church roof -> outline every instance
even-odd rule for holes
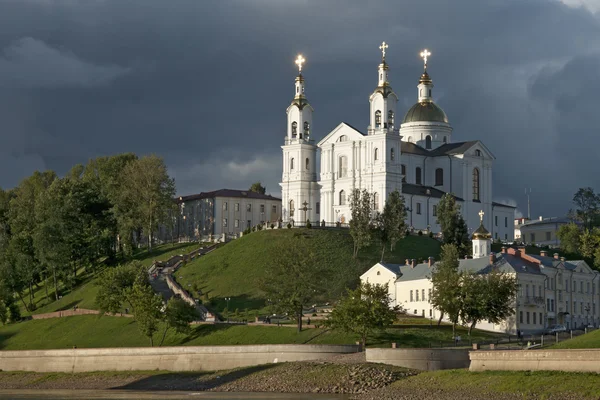
[[[282,200],[273,196],[259,193],[247,190],[222,189],[209,192],[202,192],[198,194],[177,197],[176,201],[183,202],[203,199],[221,197],[245,198],[254,199],[261,199],[268,200],[281,201]]]
[[[492,202],[492,205],[495,207],[503,207],[516,209],[518,207],[509,205],[496,202]]]
[[[447,192],[428,186],[406,183],[402,183],[402,193],[405,194],[423,196],[427,196],[435,198],[441,198]],[[461,201],[465,201],[461,198],[455,196],[456,200]],[[429,193],[426,191],[429,190]]]
[[[431,101],[423,101],[417,103],[411,107],[405,115],[404,119],[402,123],[419,122],[437,122],[448,123],[448,119],[444,111],[437,105]]]
[[[489,231],[484,227],[482,221],[481,223],[477,230],[473,232],[473,239],[490,239],[491,235]]]
[[[426,156],[429,156],[429,151],[411,142],[402,141],[401,144],[401,153],[407,153]]]
[[[480,141],[469,141],[452,143],[448,143],[436,148],[432,150],[428,150],[424,148],[413,143],[409,142],[402,141],[401,146],[401,152],[431,157],[444,156],[452,155],[463,154],[469,149],[476,144]]]

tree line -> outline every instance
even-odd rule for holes
[[[155,155],[139,157],[132,153],[92,159],[85,165],[75,165],[64,177],[58,177],[55,171],[35,172],[13,189],[0,191],[0,297],[5,309],[15,309],[12,298],[16,297],[29,312],[36,308],[33,299],[34,289],[43,283],[48,297],[48,290],[52,288],[54,299],[59,300],[59,284],[74,288],[79,269],[94,270],[102,264],[111,264],[128,258],[141,243],[141,238],[145,237],[150,251],[153,243],[153,234],[158,228],[159,224],[166,223],[170,212],[174,206],[175,185],[173,179],[169,177],[163,160]]]

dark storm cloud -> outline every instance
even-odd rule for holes
[[[79,2],[62,0],[0,0],[0,186],[10,187],[37,168],[52,168],[63,174],[71,166],[95,156],[130,151],[164,155],[182,194],[227,187],[243,188],[259,178],[276,194],[281,172],[280,150],[285,130],[285,110],[293,95],[294,57],[300,51],[306,56],[307,95],[315,109],[314,133],[318,140],[343,120],[364,130],[368,122],[368,97],[375,85],[380,41],[387,41],[392,84],[400,97],[399,108],[404,111],[416,101],[416,82],[422,67],[417,53],[425,46],[432,51],[430,70],[435,83],[434,96],[446,111],[454,128],[454,140],[481,139],[497,157],[494,172],[496,198],[523,204],[523,187],[533,187],[533,214],[560,215],[570,207],[570,198],[579,185],[600,187],[597,176],[588,167],[598,163],[600,139],[594,133],[598,113],[594,112],[594,97],[599,85],[600,30],[597,18],[585,7],[571,7],[553,0],[387,1],[298,0],[212,1],[182,0],[111,0]]]

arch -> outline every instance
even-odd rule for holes
[[[305,169],[308,170],[310,169],[310,161],[308,157],[307,157],[305,161]]]
[[[342,178],[347,177],[348,172],[347,169],[347,156],[340,156],[338,160],[338,178]]]
[[[425,139],[426,144],[425,147],[427,149],[431,149],[432,145],[432,139],[430,135],[427,135]]]
[[[473,201],[480,201],[480,172],[478,168],[474,168],[473,171]]]
[[[294,121],[293,123],[292,121],[291,128],[292,134],[292,138],[296,138],[297,134],[297,125],[298,125],[296,121]]]
[[[444,172],[442,168],[437,168],[435,171],[435,186],[441,186],[445,183],[443,183],[444,179]]]
[[[373,195],[373,209],[374,211],[378,211],[379,209],[379,195],[376,191]]]
[[[295,209],[294,205],[294,201],[292,198],[289,203],[289,214],[291,218],[292,216],[293,218]]]
[[[304,134],[305,138],[308,138],[310,134],[310,123],[307,121],[305,121],[304,124]]]
[[[377,128],[381,127],[381,111],[379,110],[378,109],[375,113],[375,127]]]
[[[391,161],[394,161],[395,159],[395,152],[394,148],[391,148],[390,151],[390,157]]]
[[[388,112],[388,125],[389,127],[393,127],[394,125],[394,111],[390,110]]]
[[[338,137],[338,142],[343,142],[347,141],[347,136],[345,135],[340,135],[339,139]]]
[[[378,148],[375,148],[374,151],[374,160],[377,161],[378,159]]]
[[[443,138],[443,143],[446,144],[447,142],[447,138],[445,135]]]
[[[290,170],[294,170],[294,166],[295,160],[296,159],[292,158],[290,160]]]
[[[422,185],[422,171],[420,167],[417,167],[415,171],[415,183],[420,185],[421,183]]]
[[[339,205],[346,205],[346,195],[344,190],[341,190],[339,193]]]

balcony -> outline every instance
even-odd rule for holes
[[[529,306],[542,306],[546,303],[543,297],[536,296],[532,296],[530,297],[525,297],[523,300],[524,305]]]

